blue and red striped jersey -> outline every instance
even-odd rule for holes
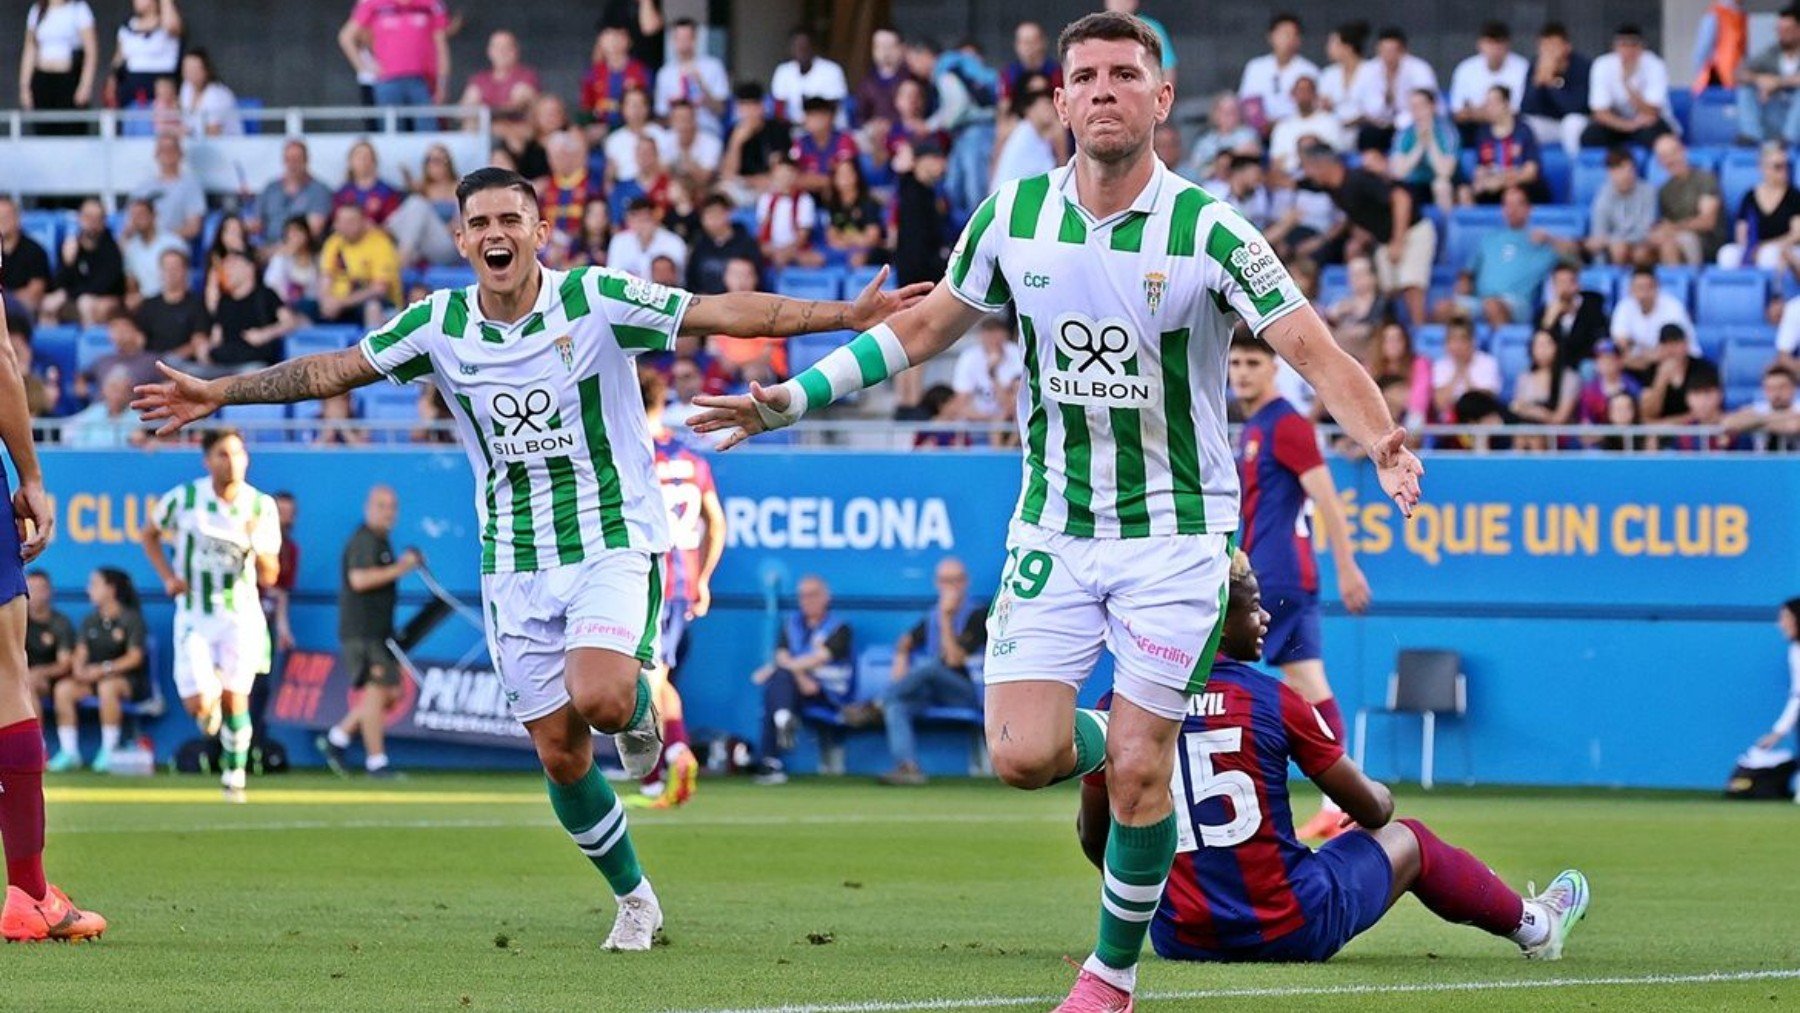
[[[1316,592],[1320,581],[1305,509],[1308,497],[1300,482],[1300,475],[1324,464],[1313,425],[1285,399],[1276,398],[1245,421],[1239,437],[1238,465],[1241,490],[1241,546],[1248,554],[1262,587]]]
[[[664,431],[654,435],[653,444],[655,467],[667,509],[671,533],[671,546],[665,565],[665,599],[671,601],[692,601],[695,597],[702,564],[700,551],[705,520],[701,508],[704,495],[717,492],[708,461]]]
[[[1178,837],[1177,854],[1155,920],[1184,946],[1213,950],[1249,946],[1281,937],[1305,924],[1305,910],[1296,894],[1296,871],[1311,852],[1295,837],[1287,781],[1290,758],[1308,778],[1319,775],[1345,755],[1313,707],[1277,679],[1247,665],[1220,658],[1203,691],[1192,699],[1177,749],[1174,789]]]

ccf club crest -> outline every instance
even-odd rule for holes
[[[572,372],[573,368],[572,339],[568,334],[556,339],[554,344],[558,354],[566,370]]]
[[[1157,312],[1166,290],[1167,280],[1166,276],[1159,272],[1150,272],[1145,275],[1143,285],[1148,307],[1152,314]]]

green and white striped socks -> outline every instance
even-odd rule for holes
[[[1071,772],[1054,783],[1080,778],[1104,769],[1106,758],[1106,738],[1110,712],[1087,709],[1076,709],[1073,734],[1075,757],[1075,766]]]
[[[243,776],[252,740],[251,716],[246,712],[225,714],[219,738],[222,751],[222,766],[225,777],[234,782],[236,787],[243,787]]]
[[[1136,828],[1112,821],[1104,859],[1104,875],[1097,945],[1083,968],[1126,991],[1135,991],[1137,965],[1147,931],[1155,912],[1174,857],[1177,836],[1174,813],[1157,823]]]
[[[908,355],[892,328],[883,323],[859,335],[847,344],[832,351],[814,365],[780,386],[790,394],[790,408],[785,412],[776,412],[759,402],[757,406],[764,423],[770,429],[781,428],[792,424],[808,411],[818,409],[859,390],[876,385],[911,366]]]
[[[561,785],[547,780],[550,801],[560,822],[579,848],[607,880],[615,895],[622,897],[638,889],[646,881],[629,835],[624,807],[596,766],[591,766],[586,775],[571,785]]]

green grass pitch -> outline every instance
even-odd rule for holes
[[[709,781],[682,812],[633,812],[633,834],[667,911],[669,944],[649,954],[611,955],[598,949],[613,914],[603,883],[556,825],[537,779],[511,775],[421,775],[391,786],[302,774],[253,781],[249,806],[223,806],[203,778],[51,778],[51,877],[113,922],[105,940],[89,945],[0,948],[0,1010],[131,1009],[605,1010],[610,1011],[1048,1009],[1073,979],[1061,957],[1086,955],[1095,919],[1097,887],[1072,838],[1073,789],[1024,794],[986,783],[945,783],[918,790],[883,789],[862,781],[799,781],[779,789]],[[1434,919],[1410,898],[1329,965],[1204,967],[1145,962],[1140,1009],[1791,1009],[1800,1002],[1800,805],[1738,804],[1680,795],[1401,788],[1399,805],[1521,886],[1575,864],[1592,879],[1594,904],[1560,964],[1527,964],[1509,943]]]

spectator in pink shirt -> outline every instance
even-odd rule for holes
[[[497,132],[503,122],[524,123],[534,99],[542,88],[535,68],[520,62],[520,50],[518,40],[512,32],[503,29],[493,32],[489,37],[486,53],[490,66],[471,76],[460,99],[460,104],[466,107],[485,107],[490,110]]]
[[[363,71],[362,49],[366,47],[373,56],[376,72],[373,94],[377,106],[422,106],[446,102],[451,63],[448,45],[449,16],[440,0],[359,0],[338,35],[340,48],[355,70]],[[409,118],[412,130],[428,129],[424,118]]]

